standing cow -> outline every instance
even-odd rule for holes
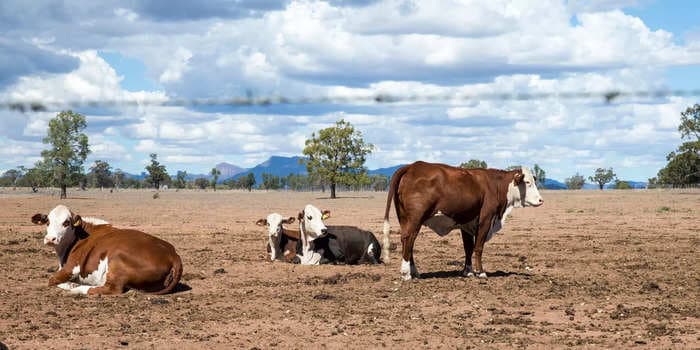
[[[130,288],[157,294],[164,294],[173,291],[182,274],[182,263],[172,244],[142,232],[130,229],[118,229],[100,219],[84,218],[72,212],[65,205],[59,205],[47,214],[35,214],[31,220],[34,224],[47,225],[47,232],[43,243],[54,245],[59,261],[59,269],[49,280],[49,286],[57,286],[72,293],[87,294],[119,294]]]
[[[429,163],[419,161],[398,169],[392,178],[389,190],[384,218],[383,242],[385,247],[383,254],[386,262],[388,256],[389,226],[388,219],[392,198],[401,228],[402,256],[401,275],[404,280],[409,280],[413,277],[418,277],[413,255],[413,246],[421,226],[425,225],[442,236],[457,228],[461,229],[465,255],[464,276],[471,276],[474,272],[480,277],[486,277],[482,264],[483,244],[502,228],[506,217],[514,207],[540,206],[544,202],[535,184],[535,179],[528,168],[509,171],[493,169],[464,169],[443,164]],[[475,256],[474,268],[472,271],[472,252]]]

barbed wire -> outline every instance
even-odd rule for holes
[[[614,90],[599,92],[527,92],[481,93],[477,94],[459,93],[424,94],[386,94],[382,93],[370,95],[342,96],[296,97],[271,96],[263,97],[255,97],[250,94],[246,97],[218,98],[168,99],[169,98],[103,100],[57,101],[45,102],[41,101],[19,100],[0,100],[0,110],[7,110],[24,112],[42,112],[61,109],[94,108],[106,108],[136,106],[196,107],[215,106],[243,107],[254,106],[332,104],[370,103],[377,104],[446,102],[462,102],[494,100],[507,101],[518,101],[556,99],[563,100],[586,99],[600,99],[606,103],[611,103],[622,98],[657,98],[680,97],[700,97],[700,89],[693,90],[654,90],[626,91]]]

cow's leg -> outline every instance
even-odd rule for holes
[[[492,217],[487,215],[488,216],[480,216],[479,221],[478,230],[475,239],[473,251],[474,255],[474,274],[480,277],[487,277],[482,264],[482,255],[485,242],[489,231],[491,227]]]
[[[462,228],[461,231],[465,256],[465,261],[464,268],[461,274],[466,277],[474,277],[472,262],[472,255],[474,250],[475,240],[474,236],[477,232],[470,232]]]
[[[124,286],[121,284],[116,284],[107,282],[104,286],[96,287],[89,288],[85,294],[92,295],[109,295],[120,294],[124,292]]]
[[[413,277],[419,277],[419,276],[413,257],[413,247],[419,231],[420,226],[412,223],[407,223],[401,227],[402,234],[401,238],[402,244],[402,253],[401,276],[403,280],[409,280]]]
[[[71,270],[66,267],[68,266],[64,266],[64,267],[57,271],[50,277],[48,282],[48,286],[56,286],[63,283],[67,282],[71,279],[72,275],[72,274]]]

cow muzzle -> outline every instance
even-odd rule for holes
[[[44,244],[47,245],[56,245],[59,243],[59,239],[57,237],[53,236],[45,236],[44,239]]]

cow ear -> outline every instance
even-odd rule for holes
[[[304,218],[304,211],[300,211],[302,212],[299,212],[297,219],[301,222]]]
[[[81,225],[82,225],[82,219],[80,215],[76,215],[71,218],[72,224],[73,227],[77,227]]]
[[[520,172],[519,172],[514,175],[514,181],[515,185],[518,185],[522,183],[524,176],[524,174]]]
[[[289,224],[294,223],[295,219],[294,217],[289,217],[288,219],[284,220],[285,225],[286,224]]]
[[[43,225],[48,223],[48,219],[47,215],[38,213],[34,215],[33,215],[31,219],[31,222],[38,225]]]
[[[322,213],[322,220],[324,220],[330,218],[331,214],[330,210],[324,210]]]
[[[267,220],[265,219],[260,219],[256,221],[256,225],[261,226],[267,226]]]

